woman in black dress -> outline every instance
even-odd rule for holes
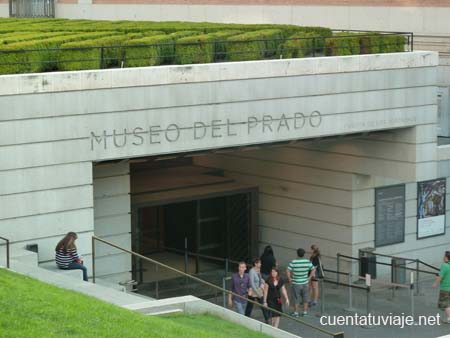
[[[270,275],[267,279],[264,288],[264,306],[268,307],[279,312],[282,312],[282,302],[283,296],[286,304],[289,308],[289,301],[286,289],[284,285],[284,282],[280,275],[278,268],[272,267]],[[276,312],[269,311],[269,316],[271,321],[271,325],[278,328],[280,319],[280,314]]]

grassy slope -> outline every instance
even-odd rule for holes
[[[0,268],[0,337],[13,337],[40,338],[55,337],[59,338],[70,337],[96,338],[107,337],[133,338],[148,337],[193,337],[197,338],[216,337],[222,338],[235,337],[268,337],[226,321],[207,315],[195,316],[149,317],[117,307],[78,293],[58,288]]]

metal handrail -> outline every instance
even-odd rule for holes
[[[212,288],[223,293],[246,300],[246,301],[258,306],[263,307],[260,303],[250,300],[247,298],[233,292],[220,287],[209,282],[203,280],[199,278],[183,272],[177,269],[152,259],[127,249],[121,247],[111,242],[105,240],[96,236],[92,236],[92,268],[93,274],[92,281],[94,284],[96,279],[95,272],[95,241],[98,241],[134,256],[149,262],[163,268],[170,270],[179,274],[187,278],[189,278]],[[335,333],[321,328],[299,319],[278,311],[269,307],[267,307],[270,311],[278,314],[281,316],[289,319],[314,329],[328,335],[332,337],[341,338],[345,337],[343,332]]]
[[[393,264],[388,263],[380,262],[375,261],[368,264],[377,264],[387,266],[395,267],[401,269],[423,273],[431,274],[436,275],[436,273],[430,271],[417,269],[415,268],[409,268],[403,265]],[[350,256],[339,254],[338,253],[339,257],[355,260],[360,261],[360,258]],[[413,259],[412,262],[417,262],[418,260]],[[400,258],[398,259],[402,259],[404,258]],[[407,259],[410,260],[412,259]]]
[[[5,238],[0,236],[0,240],[1,239],[5,241],[6,241],[6,266],[9,270],[10,266],[10,243],[9,239]]]
[[[209,255],[201,254],[185,250],[169,247],[163,246],[162,248],[165,250],[174,252],[179,253],[181,253],[200,258],[202,258],[223,262],[227,262],[237,264],[240,262],[226,258],[218,257]]]
[[[416,262],[417,260],[415,259],[402,257],[390,255],[378,253],[371,251],[360,249],[362,250],[358,250],[362,253],[368,253],[372,255],[376,255],[377,256],[390,258],[395,259],[403,259],[401,260]]]
[[[437,271],[441,270],[437,267],[427,263],[419,259],[418,260],[419,263],[424,265],[428,267]]]

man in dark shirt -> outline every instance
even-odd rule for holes
[[[233,274],[231,278],[231,291],[236,294],[242,296],[242,298],[229,294],[228,299],[228,304],[230,308],[234,305],[237,312],[243,315],[245,314],[245,310],[247,303],[247,299],[248,291],[251,286],[250,283],[250,279],[248,273],[245,273],[247,266],[245,262],[239,262],[238,272]]]

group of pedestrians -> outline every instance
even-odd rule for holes
[[[261,304],[261,310],[266,323],[278,328],[282,309],[283,302],[289,308],[290,304],[286,286],[286,282],[291,285],[291,292],[293,301],[294,311],[290,314],[295,317],[299,317],[300,313],[305,316],[307,315],[309,306],[317,306],[319,294],[318,284],[319,278],[323,278],[323,270],[321,262],[319,249],[316,245],[312,245],[309,259],[305,258],[305,250],[300,247],[297,251],[297,257],[290,262],[286,270],[286,281],[281,277],[274,254],[273,250],[271,246],[266,246],[261,257],[253,260],[251,269],[246,273],[247,265],[244,261],[239,263],[238,272],[234,273],[231,278],[231,290],[233,294],[229,294],[228,299],[228,305],[235,308],[237,312],[246,316],[250,317],[254,306],[254,302]],[[298,310],[300,305],[302,305],[302,311]]]

